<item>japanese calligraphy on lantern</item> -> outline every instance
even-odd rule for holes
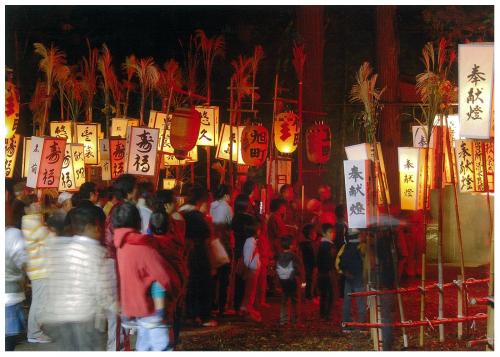
[[[217,148],[216,154],[216,158],[219,159],[229,160],[231,156],[232,161],[237,162],[240,164],[245,164],[242,157],[241,150],[241,135],[245,127],[243,126],[231,126],[227,124],[223,124],[221,129],[221,133],[219,139],[219,144]]]
[[[329,126],[322,123],[313,125],[306,131],[306,142],[307,154],[308,160],[314,163],[319,164],[324,164],[328,161],[330,157],[331,143],[331,132]]]
[[[59,191],[72,191],[76,190],[76,186],[75,182],[73,164],[73,159],[71,149],[72,144],[66,144],[63,161],[61,169],[61,174],[59,184]]]
[[[84,156],[85,164],[96,165],[98,164],[98,125],[94,123],[88,124],[77,124],[77,142],[84,145]]]
[[[472,140],[457,140],[455,147],[457,160],[458,180],[458,185],[461,192],[474,192],[474,169],[473,148],[473,144]]]
[[[5,84],[5,137],[10,139],[14,135],[17,129],[19,122],[19,111],[20,107],[19,94],[16,87],[13,83],[7,81]]]
[[[33,136],[31,139],[31,145],[28,157],[29,161],[29,166],[27,176],[27,187],[36,188],[39,170],[40,168],[40,164],[44,142],[44,137],[37,137]]]
[[[22,161],[23,159],[22,166],[22,178],[27,177],[29,169],[30,148],[31,146],[31,137],[26,137],[24,138],[23,149],[23,154]]]
[[[495,141],[491,140],[490,141],[485,143],[485,151],[486,159],[486,172],[488,180],[488,190],[491,192],[495,191],[494,190],[494,142]]]
[[[419,170],[420,160],[420,149],[412,147],[398,147],[398,161],[400,181],[400,192],[401,210],[418,210],[418,199],[419,195],[418,188],[418,181],[420,174]]]
[[[459,116],[460,118],[460,137],[478,139],[488,139],[490,136],[493,84],[493,57],[494,49],[492,43],[471,43],[467,44],[459,44],[458,49]]]
[[[37,182],[36,183],[36,188],[58,188],[61,172],[61,170],[65,156],[66,139],[62,138],[58,138],[46,137],[47,138],[42,138],[43,144],[39,166]],[[32,146],[36,146],[35,142],[34,142],[32,137]]]
[[[460,122],[459,118],[457,114],[451,114],[444,118],[443,119],[443,125],[447,126],[452,140],[459,140],[460,138]],[[441,125],[441,120],[438,114],[435,118],[433,126],[437,126]],[[434,133],[431,133],[431,148],[432,146],[432,134]]]
[[[275,191],[279,191],[281,187],[285,184],[291,184],[292,170],[292,160],[288,159],[277,159],[269,160],[269,158],[266,162],[266,175],[270,180],[269,185],[270,183]]]
[[[344,168],[345,184],[347,211],[348,224],[350,228],[367,228],[369,221],[369,217],[371,209],[370,196],[370,189],[369,189],[371,182],[370,170],[371,160],[344,160]]]
[[[473,145],[472,147],[473,151],[474,173],[474,191],[481,192],[485,192],[485,168],[483,164],[483,155],[484,157],[483,143],[480,141],[473,141]]]
[[[13,177],[16,160],[20,142],[20,134],[15,134],[10,138],[5,138],[5,175],[8,179]]]
[[[69,121],[61,122],[53,121],[51,122],[50,123],[50,136],[53,137],[62,138],[66,139],[67,144],[72,142],[72,123]]]
[[[126,118],[112,118],[111,121],[111,136],[122,137],[120,138],[125,138],[127,133],[127,128],[129,120]]]
[[[72,144],[71,147],[72,162],[74,174],[75,184],[75,189],[79,189],[82,184],[86,181],[85,171],[84,154],[84,145],[80,144]]]
[[[200,113],[201,117],[201,121],[200,128],[196,145],[203,146],[213,146],[217,145],[219,120],[219,107],[215,106],[196,106],[195,109]]]
[[[180,159],[182,160],[177,159],[173,153],[168,153],[164,155],[164,165],[169,166],[179,166],[186,165],[190,163],[197,162],[198,160],[198,151],[197,147],[195,147],[190,151],[189,151],[185,159]]]
[[[424,126],[412,126],[413,147],[421,148],[425,148],[429,146],[428,140],[427,137],[427,128]],[[432,142],[432,138],[430,141]]]
[[[243,161],[248,165],[253,166],[260,166],[266,161],[269,138],[268,130],[262,125],[252,125],[250,126],[245,126],[241,134],[241,153]]]
[[[148,127],[155,128],[159,129],[158,150],[161,150],[162,143],[164,132],[165,134],[165,138],[163,142],[163,152],[173,153],[174,149],[170,143],[170,127],[172,116],[170,113],[167,120],[167,113],[155,112],[157,111],[151,111],[149,120]]]
[[[114,138],[109,138],[110,153],[111,177],[113,180],[125,173],[125,151],[126,139]]]
[[[131,127],[130,132],[126,169],[129,174],[148,176],[154,176],[156,171],[156,160],[158,145],[158,135],[159,129],[144,127]]]
[[[109,139],[99,139],[99,150],[100,158],[104,160],[109,160],[110,156],[110,150],[109,143]]]
[[[296,149],[300,141],[300,137],[298,117],[295,113],[291,112],[285,112],[277,115],[274,124],[274,139],[277,150],[282,153],[293,153]]]

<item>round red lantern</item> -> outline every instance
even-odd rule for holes
[[[16,86],[10,82],[6,81],[5,84],[5,138],[9,139],[13,137],[16,131],[18,125],[19,119],[19,107],[20,109],[19,95]]]
[[[244,163],[251,166],[260,166],[266,161],[269,138],[269,134],[267,129],[261,125],[252,125],[248,126],[245,126],[241,135],[241,152]]]
[[[308,160],[314,163],[319,164],[323,164],[327,162],[330,157],[331,145],[331,132],[329,127],[326,124],[320,123],[312,125],[307,131],[306,134],[306,140],[307,154]]]
[[[174,150],[175,157],[179,159],[184,159],[189,151],[193,149],[197,142],[201,121],[201,114],[192,107],[190,108],[178,108],[173,112],[171,121],[170,132],[170,143]]]

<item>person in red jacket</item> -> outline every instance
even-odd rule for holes
[[[129,318],[136,318],[138,329],[136,345],[136,351],[160,351],[167,350],[169,344],[168,329],[165,323],[157,323],[165,318],[156,314],[153,299],[151,295],[151,287],[155,282],[168,293],[172,292],[171,283],[171,272],[165,260],[156,249],[156,244],[153,237],[141,234],[141,219],[139,211],[134,204],[126,202],[115,208],[112,217],[112,222],[114,229],[114,245],[116,249],[116,254],[120,287],[120,302],[122,313]]]

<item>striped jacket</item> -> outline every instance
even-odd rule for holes
[[[27,266],[27,274],[30,280],[44,279],[47,274],[46,270],[45,247],[45,243],[46,239],[54,235],[44,223],[42,214],[30,214],[22,216],[22,231],[26,241],[26,249],[28,257]]]

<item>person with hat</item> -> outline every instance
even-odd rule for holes
[[[350,293],[363,291],[363,256],[365,252],[365,244],[360,239],[360,231],[352,228],[347,230],[345,238],[345,244],[341,247],[336,259],[336,268],[339,273],[343,274],[345,278],[344,289],[344,294],[342,314],[342,322],[351,322],[351,298]],[[366,313],[366,299],[362,297],[357,297],[357,322],[364,322]],[[344,328],[343,332],[348,333],[352,330],[348,328]]]

